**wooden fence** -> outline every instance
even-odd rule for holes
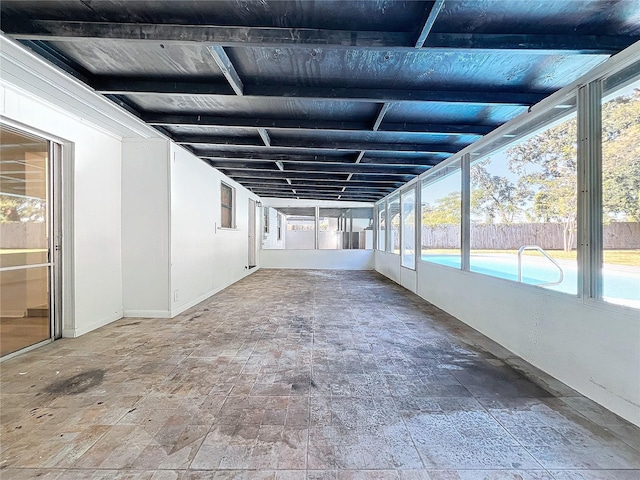
[[[545,249],[554,250],[562,250],[564,243],[564,233],[562,224],[546,223],[531,223],[504,225],[506,224],[473,225],[471,229],[471,249],[501,249],[515,250],[524,245],[537,245]],[[634,222],[617,222],[603,226],[603,241],[604,249],[640,249],[640,223]],[[447,249],[460,247],[460,227],[456,225],[441,225],[432,227],[422,226],[422,244],[426,247]],[[576,247],[576,241],[572,247]]]

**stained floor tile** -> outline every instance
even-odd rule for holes
[[[243,480],[625,480],[640,478],[640,430],[518,358],[499,345],[374,272],[260,270],[174,319],[123,319],[76,339],[62,340],[0,364],[1,429],[0,472],[1,478],[174,480],[228,479]]]

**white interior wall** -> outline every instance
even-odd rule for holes
[[[179,146],[172,145],[171,152],[171,317],[176,315],[244,277],[254,270],[248,270],[248,219],[249,197],[258,202],[258,197]],[[220,184],[221,180],[235,189],[236,211],[236,229],[221,229]]]
[[[169,216],[170,212],[169,199],[169,140],[159,139],[124,139],[123,144],[122,173],[122,250],[123,272],[123,300],[125,316],[166,318],[170,316],[169,285]]]
[[[502,345],[528,362],[633,423],[640,426],[640,316],[637,311],[597,304],[541,288],[523,285],[501,279],[420,261],[417,270],[419,295]]]

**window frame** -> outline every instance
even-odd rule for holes
[[[223,229],[236,229],[236,195],[235,188],[231,186],[226,183],[221,181],[220,198],[220,204],[221,208],[220,211],[221,215],[220,228]],[[227,210],[229,214],[229,225],[225,225],[225,210]],[[228,189],[229,195],[229,204],[225,203],[225,189]]]
[[[418,256],[416,237],[418,229],[417,220],[418,218],[416,205],[417,203],[417,187],[418,183],[413,183],[409,187],[402,190],[400,196],[400,248],[401,266],[412,270],[416,270],[417,254]],[[413,261],[412,265],[405,265],[405,243],[408,232],[405,231],[406,222],[405,213],[405,198],[413,196],[412,212],[414,216],[413,225],[413,252]]]
[[[464,269],[463,266],[464,250],[463,245],[465,244],[463,231],[465,227],[464,222],[465,217],[464,212],[465,199],[464,194],[464,172],[462,159],[458,158],[450,163],[447,167],[439,170],[434,173],[430,172],[422,178],[417,184],[417,189],[420,193],[420,201],[416,206],[417,218],[419,225],[419,236],[416,251],[417,261],[422,263],[437,264],[447,268],[452,268],[458,270]],[[457,249],[459,251],[460,263],[459,267],[448,265],[423,258],[424,252],[428,252],[430,248],[424,249],[424,240],[423,236],[425,225],[423,222],[423,208],[425,197],[424,192],[430,190],[428,189],[454,175],[460,175],[460,181],[458,185],[458,190],[460,194],[460,213],[459,236],[460,240]]]
[[[387,200],[386,217],[386,240],[385,242],[386,252],[395,255],[399,255],[402,253],[400,251],[397,253],[394,252],[394,245],[393,245],[391,232],[394,231],[392,227],[391,221],[393,217],[391,215],[391,204],[396,201],[398,205],[398,214],[397,214],[400,218],[400,223],[401,221],[401,203],[400,192],[398,191],[389,196]],[[401,239],[402,232],[402,228],[401,222],[398,229],[399,245],[401,248],[402,237]]]

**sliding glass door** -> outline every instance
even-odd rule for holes
[[[2,126],[0,133],[0,356],[5,356],[27,347],[49,340],[54,336],[52,309],[53,260],[52,249],[55,245],[52,239],[58,233],[53,224],[52,179],[52,154],[57,146],[46,140],[34,137]]]

